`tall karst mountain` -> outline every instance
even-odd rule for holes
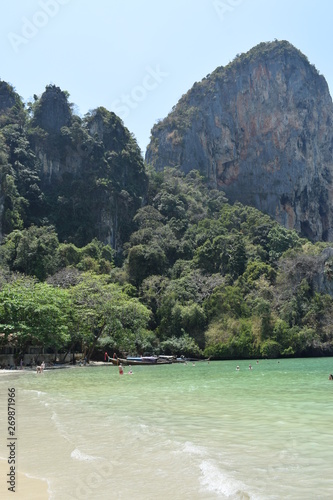
[[[160,170],[167,166],[178,166],[185,172],[198,168],[211,185],[224,191],[231,202],[237,201],[254,206],[272,216],[288,228],[295,228],[303,235],[313,240],[333,241],[333,104],[326,81],[301,52],[285,41],[276,41],[271,43],[261,43],[245,54],[239,56],[227,66],[218,68],[199,83],[195,83],[191,90],[183,96],[170,114],[162,121],[153,127],[151,139],[146,155],[146,160]]]
[[[0,239],[11,231],[34,224],[51,224],[55,226],[61,241],[72,242],[79,246],[85,245],[95,237],[119,250],[133,230],[133,217],[145,199],[148,183],[140,150],[134,138],[115,114],[101,107],[90,112],[82,119],[73,113],[72,106],[68,101],[68,93],[53,85],[49,85],[40,97],[34,96],[34,101],[25,108],[20,98],[9,84],[0,80]]]

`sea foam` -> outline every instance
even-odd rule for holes
[[[226,472],[222,472],[216,464],[211,460],[205,460],[200,463],[200,468],[202,475],[200,482],[208,491],[222,495],[226,498],[235,498],[248,499],[252,498],[249,494],[244,492],[244,485],[240,482],[229,476],[229,478]]]
[[[92,461],[100,459],[102,457],[97,457],[86,454],[76,448],[71,454],[71,458],[81,461]]]

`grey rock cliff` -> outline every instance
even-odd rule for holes
[[[238,201],[253,206],[269,214],[286,227],[293,228],[313,240],[333,240],[332,202],[333,198],[333,105],[326,81],[308,61],[304,55],[286,41],[263,43],[237,58],[226,67],[220,67],[192,88],[179,102],[167,118],[153,127],[151,139],[146,155],[146,161],[160,170],[167,166],[179,166],[185,173],[196,168],[208,179],[209,184],[224,191],[231,202]]]
[[[9,84],[5,82],[0,80],[0,115],[6,111],[7,111],[15,105],[16,101],[19,96],[15,93],[13,89]]]
[[[71,111],[68,103],[66,94],[60,88],[53,85],[48,85],[41,97],[35,111],[34,122],[38,124],[43,129],[48,132],[60,132],[61,127],[70,125],[71,121]]]
[[[48,85],[41,97],[34,96],[34,102],[28,104],[29,108],[25,111],[23,101],[8,83],[0,81],[0,241],[7,234],[25,224],[49,224],[55,226],[60,240],[74,243],[78,246],[84,246],[95,237],[119,251],[133,229],[133,217],[147,195],[148,183],[140,150],[133,136],[116,115],[102,107],[89,112],[83,119],[73,114],[71,105],[68,101],[69,94],[54,85]]]

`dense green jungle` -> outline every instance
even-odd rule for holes
[[[13,346],[19,359],[32,344],[54,353],[85,352],[89,359],[101,359],[105,350],[120,355],[141,353],[183,355],[196,358],[227,359],[305,356],[329,356],[333,354],[333,251],[327,242],[314,243],[287,229],[257,209],[237,203],[230,204],[223,192],[211,188],[195,168],[186,175],[173,167],[157,172],[144,162],[136,140],[115,114],[101,108],[91,111],[83,118],[75,115],[75,107],[69,103],[69,94],[52,85],[48,86],[43,94],[24,104],[11,85],[0,80],[0,214],[1,218],[0,275],[0,347]]]

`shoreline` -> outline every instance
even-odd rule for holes
[[[26,500],[30,499],[39,500],[47,500],[51,497],[49,489],[49,485],[47,480],[34,477],[19,470],[16,471],[15,492],[8,491],[7,476],[9,470],[9,466],[6,459],[0,458],[0,498],[7,499],[11,493],[16,500]]]
[[[89,368],[105,366],[116,366],[111,363],[96,361],[91,361],[89,364],[80,366],[79,364],[73,365],[71,364],[57,365],[44,368],[44,372],[66,369],[72,369]],[[36,370],[37,369],[33,368],[26,367],[22,369],[19,368],[15,369],[0,369],[0,375],[17,374],[15,375],[21,374],[25,374],[32,373],[36,374]]]

